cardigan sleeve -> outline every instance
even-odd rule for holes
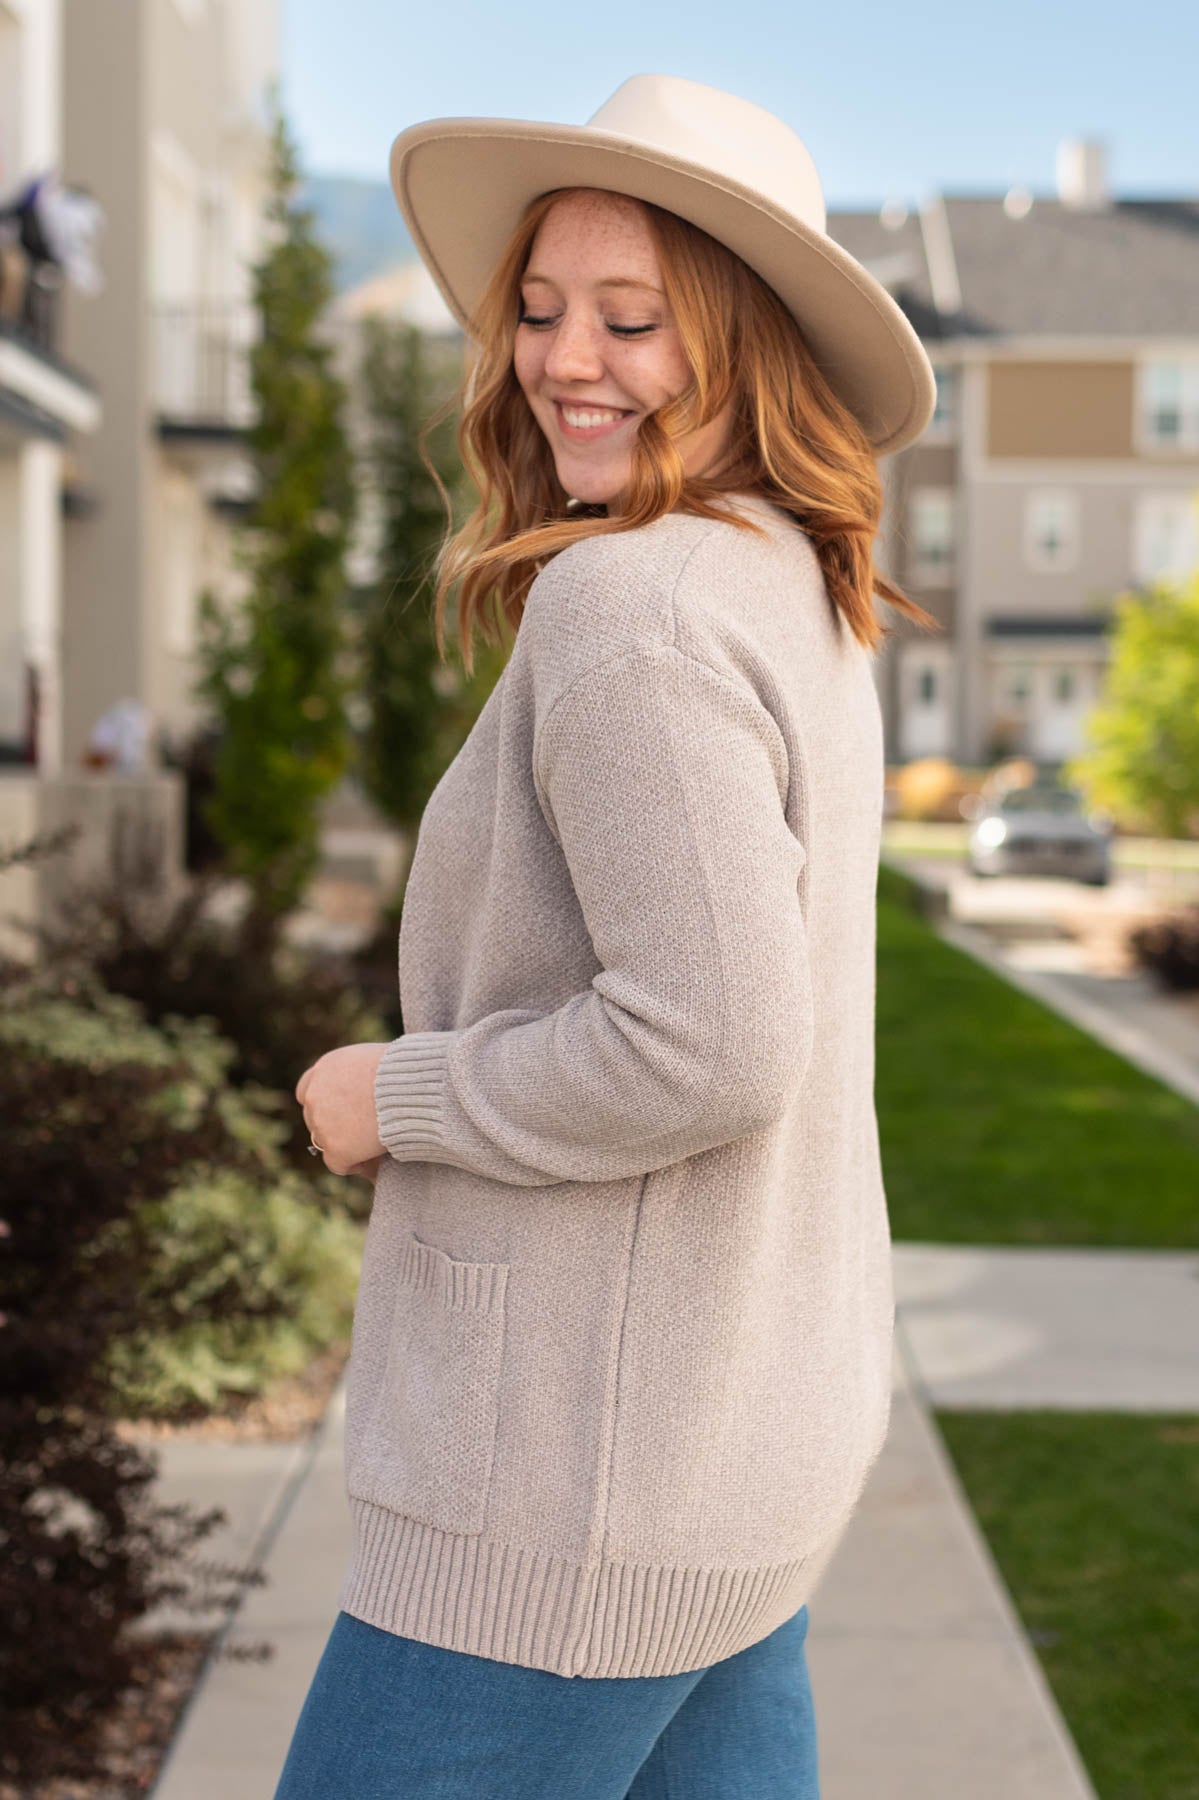
[[[538,801],[564,857],[599,967],[588,988],[549,1012],[498,1010],[459,1030],[406,1033],[387,1046],[375,1079],[380,1138],[393,1158],[449,1163],[500,1181],[529,1185],[635,1176],[767,1127],[792,1102],[810,1061],[813,1020],[807,937],[796,884],[807,851],[787,822],[788,757],[782,733],[752,687],[665,643],[637,649],[592,666],[561,695],[536,731],[533,762]]]

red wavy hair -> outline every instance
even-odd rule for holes
[[[875,593],[914,621],[939,630],[939,622],[876,568],[872,554],[885,500],[876,453],[859,422],[824,379],[792,314],[757,272],[712,236],[668,210],[641,200],[659,259],[662,280],[692,375],[690,386],[640,423],[621,511],[569,508],[549,444],[528,405],[512,366],[521,281],[539,224],[556,200],[581,189],[566,187],[546,192],[529,204],[501,256],[473,315],[463,384],[421,434],[422,455],[446,502],[451,524],[437,554],[434,620],[439,653],[445,658],[444,611],[450,586],[459,581],[458,623],[467,674],[474,672],[470,641],[476,623],[489,643],[500,639],[484,610],[489,597],[516,631],[530,585],[547,559],[581,538],[636,529],[673,510],[728,519],[714,504],[724,492],[756,491],[790,512],[815,546],[831,600],[858,641],[875,651],[892,628],[878,619],[871,600]],[[424,451],[425,438],[450,408],[461,410],[456,443],[479,500],[467,522],[454,531],[450,499]],[[685,474],[676,440],[707,423],[732,399],[730,449],[710,478]],[[737,516],[737,529],[761,530],[754,521]]]

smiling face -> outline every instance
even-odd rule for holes
[[[565,196],[551,207],[536,232],[521,286],[522,309],[515,337],[514,373],[554,456],[557,474],[568,495],[593,504],[615,501],[627,484],[639,420],[683,391],[692,377],[663,285],[658,257],[644,212],[635,200],[599,189]],[[729,408],[678,444],[688,474],[702,474],[710,468],[726,442]]]

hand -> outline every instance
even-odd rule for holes
[[[354,1176],[359,1176],[374,1185],[377,1180],[378,1170],[385,1157],[378,1156],[364,1162],[354,1165],[347,1173]]]
[[[379,1137],[374,1092],[375,1075],[388,1044],[364,1043],[339,1048],[324,1054],[300,1077],[295,1090],[311,1139],[320,1146],[326,1168],[337,1175],[359,1174],[373,1180],[386,1149]]]

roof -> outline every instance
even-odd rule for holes
[[[1113,200],[1097,210],[1074,208],[1054,199],[1035,198],[1023,217],[1007,215],[1002,198],[944,197],[968,329],[990,333],[1194,337],[1199,335],[1199,200]]]
[[[933,256],[950,251],[962,301],[959,313],[937,312],[929,268],[929,237],[915,208],[892,230],[878,212],[829,211],[828,233],[882,281],[926,340],[949,336],[1035,335],[1199,338],[1199,199],[1114,199],[1093,210],[1038,196],[1008,211],[1004,195],[979,196],[939,195],[923,210],[933,227]],[[943,221],[947,229],[938,241],[935,228]]]
[[[921,337],[926,339],[946,335],[946,324],[934,305],[922,223],[917,209],[891,215],[877,211],[829,210],[826,223],[829,235],[862,264],[891,293]]]

